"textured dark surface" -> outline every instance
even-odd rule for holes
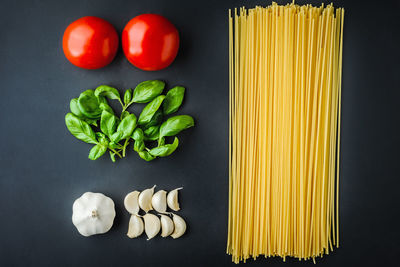
[[[228,40],[227,9],[245,4],[249,7],[270,1],[116,1],[99,0],[87,1],[0,1],[0,74],[1,80],[0,123],[0,266],[224,266],[233,265],[225,250],[227,232],[228,188]],[[399,156],[398,126],[399,122],[398,104],[399,76],[399,1],[334,1],[335,5],[345,7],[342,128],[342,149],[340,197],[340,227],[341,247],[317,262],[319,266],[395,266],[396,256],[400,253],[398,220]],[[187,87],[186,99],[180,113],[194,115],[196,126],[180,135],[181,146],[172,156],[149,163],[142,161],[132,151],[125,159],[113,164],[107,156],[94,162],[86,159],[90,146],[75,139],[67,130],[64,123],[64,115],[68,110],[69,100],[85,89],[104,83],[123,88],[133,87],[142,80],[163,79],[170,86],[179,84]],[[100,70],[83,70],[72,65],[64,57],[61,46],[62,33],[68,24],[82,16],[91,15],[102,17],[114,25],[119,33],[131,18],[142,13],[159,13],[171,20],[178,28],[181,38],[181,47],[176,61],[166,70],[155,72],[140,71],[128,63],[120,50],[112,64]],[[189,228],[187,234],[178,240],[156,238],[147,242],[144,237],[132,241],[126,237],[129,216],[123,207],[123,197],[133,189],[144,189],[157,183],[159,189],[169,190],[181,186],[181,214],[187,221]],[[114,226],[109,233],[89,238],[80,236],[71,222],[72,202],[86,191],[103,192],[115,201],[117,214]],[[283,266],[282,260],[261,258],[247,265]],[[312,264],[290,260],[284,265]]]

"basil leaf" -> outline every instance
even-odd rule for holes
[[[96,134],[97,139],[99,143],[105,146],[108,146],[109,142],[109,141],[105,134],[104,134],[100,132],[96,132],[95,134]]]
[[[170,118],[164,122],[163,123],[160,127],[160,138],[166,136],[173,136],[177,134],[183,130],[187,129],[193,126],[194,126],[194,121],[192,117],[188,115],[179,115]]]
[[[95,134],[90,125],[75,115],[71,113],[67,113],[65,117],[65,122],[68,129],[71,133],[73,135],[78,139],[87,143],[96,144],[97,144],[97,142]]]
[[[162,146],[165,145],[165,139],[166,138],[162,137],[158,139],[158,146]]]
[[[163,113],[160,109],[156,111],[156,112],[151,119],[150,122],[149,122],[142,127],[145,129],[146,129],[152,126],[159,125],[160,125],[163,119]]]
[[[111,135],[111,141],[115,142],[116,143],[123,139],[125,139],[132,135],[134,128],[135,130],[137,120],[136,116],[133,114],[129,114],[131,115],[126,116],[120,123],[117,128],[117,131]]]
[[[146,141],[153,141],[159,139],[159,132],[160,126],[156,125],[157,126],[152,126],[145,130],[144,132],[144,136]]]
[[[92,119],[88,118],[83,114],[79,108],[78,103],[78,98],[73,98],[75,99],[71,99],[70,104],[70,109],[72,113],[81,119],[89,124],[97,127],[97,119]]]
[[[78,117],[82,118],[83,116],[84,118],[84,115],[79,108],[78,103],[78,98],[73,98],[72,100],[71,98],[70,105],[70,109],[72,113]]]
[[[108,136],[111,137],[111,135],[115,132],[117,125],[118,120],[117,117],[105,110],[103,110],[100,121],[100,128],[103,133]]]
[[[142,152],[138,152],[139,156],[146,161],[150,161],[155,159],[157,157],[153,157],[153,156],[148,153],[150,152],[144,151],[140,151]]]
[[[133,93],[132,102],[139,103],[147,103],[149,102],[162,93],[163,89],[164,89],[165,83],[161,81],[157,80],[151,80],[149,81],[145,81],[141,83],[134,89]]]
[[[123,119],[130,114],[128,111],[123,111],[121,114],[121,119]]]
[[[102,111],[105,111],[103,110],[110,112],[108,113],[114,114],[114,113],[113,109],[109,106],[107,102],[105,103],[100,103],[100,106],[99,106]],[[104,97],[103,99],[105,100]]]
[[[115,155],[115,153],[111,151],[109,151],[110,157],[112,161],[112,162],[116,162]]]
[[[125,105],[129,104],[131,102],[132,98],[132,89],[127,89],[125,92],[124,97],[124,101]]]
[[[90,125],[92,125],[96,127],[98,126],[97,123],[97,119],[91,119],[84,117],[86,118],[80,118],[89,124]]]
[[[181,86],[177,86],[169,90],[163,103],[163,111],[165,115],[168,115],[173,113],[177,111],[181,105],[183,101],[184,98],[185,88]]]
[[[139,117],[138,122],[139,125],[144,125],[150,122],[152,118],[157,111],[161,105],[165,97],[164,95],[160,95],[154,99],[148,104],[146,106],[142,111]]]
[[[168,153],[164,156],[168,156],[174,152],[177,148],[179,144],[179,141],[177,137],[175,137],[173,143],[171,144],[165,145],[169,147]]]
[[[157,156],[161,156],[167,153],[169,148],[165,146],[158,146],[160,147],[156,147],[150,150],[149,152],[152,156],[156,157]]]
[[[100,107],[100,103],[104,103],[104,102],[101,97],[96,97],[94,93],[94,91],[89,89],[81,93],[78,99],[78,106],[80,110],[86,117],[94,119],[98,118],[101,116],[102,110]]]
[[[178,146],[179,145],[179,141],[177,137],[175,137],[174,141],[172,144],[168,144],[153,148],[149,152],[151,155],[157,157],[155,156],[163,157],[168,156],[174,152]]]
[[[102,96],[107,97],[107,98],[116,100],[120,99],[120,95],[117,89],[114,88],[107,85],[100,85],[100,86],[96,88],[94,93],[96,97]]]
[[[143,141],[144,139],[144,134],[142,129],[138,128],[136,128],[133,133],[132,136],[132,138],[136,141]]]
[[[142,141],[135,141],[134,144],[134,151],[138,152],[143,151],[145,147],[145,143]]]
[[[123,147],[119,144],[114,142],[109,142],[109,145],[108,146],[113,149],[120,149]]]
[[[107,147],[103,145],[99,144],[97,144],[90,150],[88,158],[92,160],[95,160],[102,156],[107,150]]]

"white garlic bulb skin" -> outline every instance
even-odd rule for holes
[[[174,232],[170,235],[175,239],[176,239],[180,237],[185,233],[186,229],[186,223],[183,218],[175,214],[173,214],[174,230]]]
[[[161,227],[160,220],[157,216],[150,213],[146,213],[143,217],[145,226],[145,232],[148,238],[146,239],[149,240],[156,236],[159,232]]]
[[[166,201],[167,192],[164,190],[159,190],[153,195],[152,200],[152,205],[153,209],[160,213],[165,213],[167,209],[167,199]]]
[[[128,230],[127,235],[129,238],[134,238],[138,237],[143,233],[144,229],[144,224],[142,218],[137,215],[132,214],[130,219],[129,222],[129,226]]]
[[[113,200],[101,193],[85,192],[80,198],[76,199],[73,205],[73,210],[72,221],[75,226],[81,235],[85,236],[89,236],[97,234],[102,234],[108,232],[112,227],[115,216],[115,206]]]
[[[161,224],[161,235],[162,237],[166,237],[172,234],[174,230],[174,224],[172,220],[169,216],[161,214],[160,213],[161,219],[160,218]]]
[[[146,189],[142,191],[139,195],[138,199],[139,207],[147,213],[149,211],[153,209],[152,204],[152,197],[154,192],[154,188],[157,186],[155,184],[152,188]]]
[[[179,203],[178,200],[178,191],[184,188],[182,186],[181,188],[177,188],[169,192],[167,196],[167,203],[169,208],[175,211],[179,211],[180,209]]]
[[[124,205],[127,211],[131,214],[138,214],[139,210],[139,200],[138,202],[140,192],[138,191],[133,191],[126,195],[126,196],[124,200]]]

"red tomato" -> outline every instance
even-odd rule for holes
[[[179,36],[178,31],[172,23],[162,16],[155,14],[142,14],[129,21],[122,32],[122,46],[126,57],[133,65],[143,70],[151,71],[160,70],[170,65],[174,60],[177,54],[179,46]]]
[[[63,41],[63,50],[66,57],[71,63],[79,67],[87,69],[97,69],[108,65],[114,58],[118,49],[118,34],[112,25],[104,19],[92,16],[85,16],[71,23],[64,32]]]

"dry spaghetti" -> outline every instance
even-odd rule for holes
[[[332,5],[316,7],[310,5],[300,6],[293,3],[283,6],[274,3],[267,7],[229,11],[229,65],[230,81],[229,164],[229,213],[227,253],[231,254],[235,263],[262,255],[266,257],[279,256],[284,259],[288,256],[304,259],[312,259],[327,254],[339,245],[338,192],[339,182],[340,125],[343,22],[344,12],[342,8],[335,9]]]

